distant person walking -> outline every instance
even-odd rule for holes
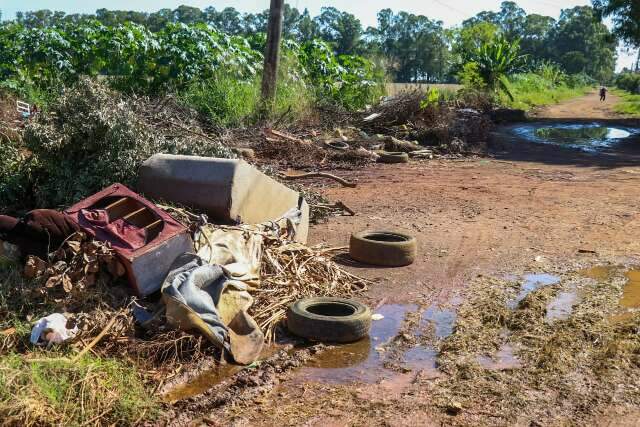
[[[599,92],[600,94],[600,101],[603,102],[606,100],[607,88],[603,86],[603,88],[602,86]]]

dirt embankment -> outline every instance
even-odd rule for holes
[[[414,264],[406,268],[386,269],[350,266],[358,274],[379,280],[362,298],[371,304],[430,304],[448,300],[479,276],[503,277],[526,272],[554,272],[611,262],[638,262],[640,256],[640,203],[637,196],[640,182],[640,161],[627,153],[617,156],[571,152],[552,146],[531,146],[521,141],[496,138],[490,157],[455,161],[436,160],[415,162],[405,165],[375,165],[353,172],[338,171],[346,179],[359,182],[356,189],[317,185],[331,200],[340,200],[357,212],[355,216],[334,218],[311,229],[311,243],[325,243],[333,246],[346,245],[351,232],[366,229],[396,229],[414,234],[419,241],[419,256]],[[297,379],[294,371],[268,395],[241,409],[220,409],[208,420],[224,425],[230,422],[256,425],[361,425],[502,424],[506,422],[482,408],[467,408],[459,415],[456,401],[451,403],[451,411],[436,411],[429,403],[433,398],[425,371],[410,371],[366,385],[356,383],[336,384],[320,380]],[[600,103],[596,93],[537,112],[536,117],[603,119],[613,118],[611,106],[617,99],[612,94],[606,104]],[[603,418],[597,416],[594,421],[601,424],[616,423],[622,413],[614,409]],[[519,419],[525,424],[540,425],[538,420]],[[560,418],[553,421],[572,423],[571,419]]]

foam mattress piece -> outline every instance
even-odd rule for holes
[[[138,190],[149,197],[194,207],[205,212],[212,221],[229,224],[239,223],[256,224],[278,219],[293,207],[302,210],[302,221],[298,228],[296,240],[305,244],[308,236],[309,207],[299,193],[277,182],[243,160],[163,154],[156,154],[145,161],[139,170]]]

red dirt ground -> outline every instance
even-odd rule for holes
[[[555,147],[527,144],[496,135],[490,157],[458,161],[438,160],[415,162],[403,165],[375,165],[353,172],[337,171],[341,176],[358,182],[357,188],[342,188],[331,182],[322,190],[330,200],[340,200],[357,212],[356,216],[331,218],[327,223],[313,226],[310,243],[325,243],[332,246],[347,245],[350,233],[365,229],[389,229],[403,231],[415,235],[420,245],[417,261],[409,267],[387,269],[349,267],[363,276],[382,279],[362,298],[373,305],[379,302],[412,303],[434,290],[444,300],[478,274],[498,274],[527,271],[544,271],[545,265],[578,258],[605,257],[640,258],[640,185],[640,149],[633,149],[618,155],[606,156],[564,151]],[[371,425],[426,425],[448,423],[445,416],[430,413],[427,405],[429,395],[415,374],[400,374],[393,380],[371,385],[336,385],[308,382],[285,382],[270,396],[233,418],[240,425],[295,425],[318,426]],[[596,93],[537,113],[539,117],[612,118],[609,104],[599,104]],[[478,424],[494,424],[490,414],[478,414]],[[604,425],[616,425],[621,420],[613,416],[598,421]]]

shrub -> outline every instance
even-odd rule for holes
[[[108,89],[105,85],[83,77],[76,85],[66,91],[50,105],[50,113],[38,116],[25,127],[24,142],[31,154],[33,167],[32,175],[36,204],[42,207],[61,207],[87,196],[115,182],[120,182],[126,185],[134,185],[139,165],[150,156],[158,152],[223,157],[232,157],[231,150],[217,143],[192,137],[170,139],[143,120],[143,112],[149,107],[134,99],[127,99]]]
[[[0,156],[0,212],[5,212],[17,210],[28,205],[31,198],[30,169],[30,163],[25,154],[21,153],[17,144],[12,141],[2,141],[2,156]]]
[[[621,89],[625,90],[633,94],[640,94],[640,73],[625,72],[618,75],[615,79],[615,85]]]

